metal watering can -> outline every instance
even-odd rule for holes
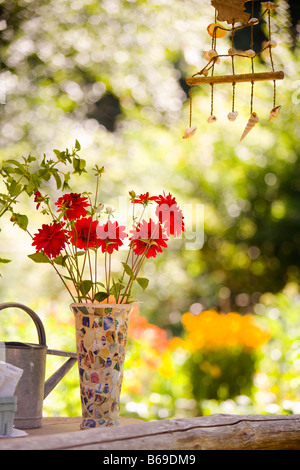
[[[11,307],[23,309],[33,320],[37,329],[39,344],[15,342],[8,342],[0,343],[0,348],[4,343],[5,349],[5,361],[19,368],[23,369],[23,373],[16,388],[15,393],[17,397],[17,410],[15,415],[14,424],[17,429],[30,429],[42,427],[42,417],[43,401],[77,361],[77,357],[76,353],[48,349],[46,343],[46,337],[44,327],[38,315],[32,310],[26,306],[18,303],[1,303],[0,310]],[[45,383],[46,358],[46,354],[68,357],[68,359]]]

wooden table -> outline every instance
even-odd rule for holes
[[[42,436],[55,434],[76,432],[80,431],[80,425],[82,418],[80,417],[47,417],[42,420],[42,428],[30,429],[24,431],[30,436]],[[142,421],[137,419],[125,417],[121,417],[119,420],[121,425],[129,425],[137,423],[141,423]],[[14,438],[14,440],[19,439],[26,439],[24,438]]]
[[[44,418],[42,428],[27,431],[29,435],[25,437],[0,439],[0,450],[125,450],[135,451],[144,450],[187,450],[191,451],[204,450],[300,450],[300,415],[236,415],[217,414],[208,416],[183,419],[169,419],[146,422],[137,419],[125,418],[120,418],[121,426],[115,427],[80,430],[79,426],[81,418],[76,417],[72,418],[63,417],[59,418]]]

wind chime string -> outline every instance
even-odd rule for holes
[[[189,126],[191,129],[192,125],[192,85],[189,90],[189,102],[190,106],[189,111]]]
[[[215,84],[211,83],[211,108],[210,115],[208,119],[209,124],[210,123],[216,121],[216,117],[214,115],[214,111],[213,113],[214,107],[214,85]],[[216,35],[217,29],[215,28],[213,32],[212,38],[211,49],[215,51],[216,51]],[[215,60],[213,60],[213,62],[211,70],[211,75],[213,78],[214,72]],[[215,18],[214,20],[216,25],[217,18],[217,14],[215,10]]]
[[[232,112],[236,111],[235,110],[235,88],[236,84],[234,81],[232,84]],[[232,33],[231,31],[232,37],[232,48],[234,51],[234,31],[235,33],[234,26],[235,21],[233,18],[232,29]],[[234,59],[234,55],[231,56],[232,66],[232,75],[235,75],[235,68]]]
[[[274,72],[274,67],[272,51],[272,47],[271,43],[272,39],[271,34],[271,19],[270,8],[268,11],[268,30],[269,40],[269,44],[268,49],[269,47],[269,53],[272,71]],[[274,79],[273,84],[273,107],[277,106],[276,105],[276,82]]]
[[[235,109],[235,93],[236,83],[234,80],[232,83],[232,111],[227,114],[227,117],[229,121],[235,121],[238,115],[238,113]],[[232,21],[231,34],[231,48],[232,52],[231,55],[231,59],[232,75],[235,76],[235,65],[234,48],[234,44],[235,24],[235,20],[233,17]]]
[[[259,120],[257,113],[253,111],[253,104],[254,86],[254,82],[252,79],[251,83],[251,87],[250,108],[250,117],[248,121],[240,139],[241,142],[256,124]],[[253,29],[254,25],[251,21],[250,28],[250,50],[253,51],[254,44],[253,33]],[[253,57],[251,54],[251,71],[253,75],[254,73],[254,57],[256,54],[254,53]],[[251,9],[251,18],[254,18],[254,0],[252,0]]]
[[[254,81],[252,81],[251,84],[251,88],[250,107],[250,114],[254,113],[253,112],[253,104],[254,86]],[[250,42],[250,48],[252,51],[254,46],[253,31],[253,23],[251,23],[250,28],[251,33]],[[252,0],[251,11],[252,19],[254,16],[254,0]],[[251,72],[254,73],[254,61],[252,56],[251,59]]]

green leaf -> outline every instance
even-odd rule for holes
[[[26,230],[28,225],[28,217],[25,215],[14,213],[13,214],[11,218],[11,221],[15,224],[17,224],[21,229]]]
[[[106,292],[97,292],[95,295],[94,299],[98,301],[99,302],[101,302],[109,297],[109,294]]]
[[[12,261],[8,259],[6,259],[0,258],[0,263],[8,263]]]
[[[122,262],[122,264],[126,273],[131,277],[134,277],[134,274],[132,270],[128,264],[124,262]]]
[[[86,254],[86,252],[84,251],[79,251],[75,253],[77,257],[78,256],[82,256]]]
[[[123,283],[114,283],[114,281],[113,280],[113,285],[110,289],[111,292],[115,298],[117,298],[121,291],[123,287]]]
[[[100,282],[96,282],[96,284],[102,286],[100,287],[105,287],[105,285],[104,284]]]
[[[38,174],[31,174],[30,177],[30,179],[26,187],[26,191],[29,196],[31,196],[34,191],[35,191],[39,188],[41,181],[41,176]]]
[[[77,158],[73,158],[73,165],[74,171],[73,173],[81,175],[82,172],[86,172],[85,168],[86,162],[84,159]]]
[[[15,174],[26,176],[21,170],[15,167],[9,166],[11,167],[7,166],[3,168],[4,171],[6,175]]]
[[[88,294],[88,293],[92,287],[93,286],[93,282],[90,280],[84,280],[86,281],[82,281],[79,285],[79,289],[80,291],[84,296]]]
[[[15,196],[22,191],[23,185],[19,183],[18,183],[14,180],[13,179],[8,187],[8,191],[11,197]]]
[[[59,265],[64,267],[66,265],[65,262],[68,257],[68,255],[66,255],[64,256],[61,255],[57,256],[57,257],[53,259],[53,262]]]
[[[145,278],[138,277],[137,279],[136,277],[136,280],[138,283],[142,288],[144,290],[148,287],[149,281],[149,279]]]
[[[36,157],[35,157],[30,154],[29,154],[27,158],[27,162],[30,163],[34,161],[36,161]]]
[[[87,162],[83,159],[80,159],[80,161],[79,166],[80,170],[84,170],[86,163]]]
[[[60,162],[64,162],[65,158],[64,159],[65,153],[63,150],[62,152],[57,149],[54,149],[53,151],[55,154],[57,158]]]
[[[18,169],[22,172],[20,173],[25,173],[26,171],[26,170],[22,164],[17,161],[12,159],[9,159],[5,161],[9,163],[10,163],[18,167]]]
[[[35,262],[38,263],[50,263],[49,257],[45,255],[41,252],[37,252],[39,253],[35,253],[27,256]]]
[[[61,189],[60,188],[62,184],[61,179],[58,173],[59,172],[53,171],[53,176],[56,182],[57,189]]]
[[[81,150],[81,146],[77,139],[75,141],[75,146],[76,150],[79,150],[77,151]]]
[[[79,171],[80,167],[80,160],[78,158],[74,158],[73,160],[73,164],[74,172],[75,172]]]
[[[67,172],[64,176],[64,180],[62,189],[63,191],[67,189],[70,189],[70,187],[68,183],[70,179],[70,172]]]

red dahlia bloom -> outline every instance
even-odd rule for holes
[[[85,218],[78,219],[75,223],[73,230],[69,232],[70,234],[72,244],[78,248],[86,250],[92,247],[98,247],[97,238],[97,229],[98,221],[92,221],[91,217]]]
[[[166,229],[167,235],[179,236],[183,232],[185,232],[184,218],[181,210],[176,202],[176,199],[170,193],[166,196],[165,194],[157,197],[156,200],[158,206],[156,210],[156,214],[159,219],[160,223],[163,223]]]
[[[63,212],[64,219],[72,220],[73,219],[77,219],[81,217],[85,217],[87,213],[85,207],[88,207],[89,205],[88,199],[86,197],[82,197],[81,194],[75,193],[69,193],[71,194],[66,194],[59,198],[57,202],[54,204],[58,206],[57,212]]]
[[[34,202],[38,203],[37,204],[36,209],[38,210],[42,201],[43,201],[43,198],[40,192],[40,191],[37,190],[34,194],[35,195]]]
[[[63,228],[63,224],[55,222],[49,225],[43,224],[41,229],[38,230],[38,233],[33,236],[33,240],[32,245],[36,247],[36,252],[39,252],[43,250],[46,255],[50,258],[56,258],[60,253],[65,246],[65,244],[68,239],[68,234]]]
[[[101,247],[102,253],[107,252],[111,254],[114,250],[118,250],[123,244],[123,239],[127,237],[127,235],[124,231],[126,226],[119,226],[117,220],[113,223],[109,220],[106,224],[98,227],[97,230],[98,242]]]
[[[164,232],[166,232],[159,223],[155,223],[151,218],[148,223],[144,220],[140,223],[133,235],[131,243],[134,247],[134,253],[137,255],[141,255],[145,253],[145,256],[148,258],[157,256],[157,254],[162,252],[163,248],[167,247],[166,241],[168,240]]]
[[[176,199],[169,193],[166,197],[165,192],[163,195],[159,195],[159,196],[155,198],[155,200],[159,206],[165,204],[169,206],[177,205]]]
[[[144,205],[148,205],[149,201],[154,200],[156,200],[156,196],[149,197],[149,192],[142,194],[135,199],[132,199],[131,203],[140,203]]]

